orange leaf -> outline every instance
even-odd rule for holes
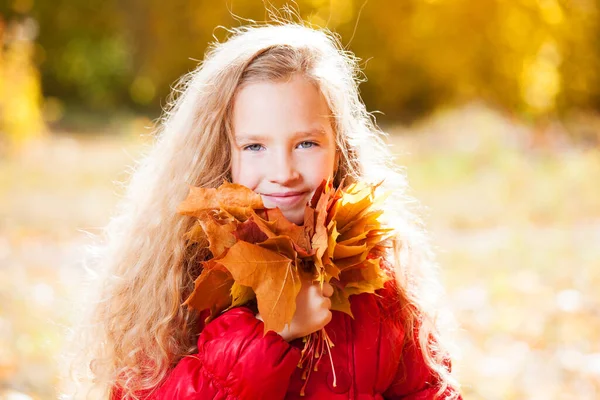
[[[328,241],[328,235],[327,228],[325,224],[327,217],[326,208],[328,200],[328,196],[324,193],[319,199],[315,209],[316,215],[315,228],[315,232],[311,240],[312,247],[315,251],[315,255],[319,260],[323,255],[327,249]]]
[[[265,323],[265,332],[269,330],[280,332],[286,324],[289,324],[296,310],[296,298],[301,286],[299,274],[293,260],[283,255],[255,244],[239,241],[219,260],[231,273],[236,282],[242,285],[251,287],[256,294],[259,312]]]
[[[289,236],[293,241],[306,250],[310,250],[310,241],[304,226],[299,226],[286,219],[285,217],[279,208],[273,209],[266,209],[265,212],[268,221],[268,225],[275,234]]]
[[[259,209],[264,208],[260,195],[254,192],[250,189],[242,185],[225,182],[216,189],[212,188],[206,188],[190,187],[190,191],[186,199],[178,206],[177,210],[180,214],[185,215],[200,217],[203,211],[209,209],[222,209],[242,221],[246,219],[250,209]]]
[[[202,213],[199,222],[202,227],[208,239],[209,245],[209,249],[213,255],[213,257],[218,257],[228,248],[234,245],[236,241],[236,239],[232,232],[237,228],[234,223],[226,222],[222,224],[221,221],[216,220],[212,214],[208,213]]]
[[[345,291],[334,286],[334,294],[330,297],[331,303],[331,310],[343,312],[354,318],[351,311],[351,307],[348,294],[345,293]]]
[[[375,291],[384,287],[384,283],[391,278],[380,268],[380,258],[366,259],[361,265],[360,268],[353,268],[342,272],[341,279],[345,284],[344,288],[344,292],[349,295],[363,293],[374,293]]]
[[[363,262],[366,258],[368,253],[364,252],[351,257],[333,260],[338,268],[343,271],[343,270],[357,265]]]
[[[231,300],[230,293],[230,289],[233,283],[233,279],[230,273],[219,263],[213,260],[203,262],[203,268],[202,272],[195,282],[195,287],[192,293],[183,304],[200,311],[207,309],[211,309],[209,320],[213,319],[222,311],[228,307]]]
[[[365,253],[367,248],[366,244],[361,245],[357,246],[348,246],[336,244],[334,251],[333,259],[339,259],[351,257],[362,254],[364,251]]]
[[[314,209],[310,207],[306,207],[305,209],[304,220],[304,227],[307,235],[310,239],[313,236],[315,228],[315,211]]]
[[[239,224],[233,234],[237,240],[242,240],[251,243],[257,243],[262,242],[268,238],[268,232],[263,231],[259,225],[255,222],[254,217],[250,217],[249,219],[244,222]]]
[[[293,243],[289,237],[285,236],[275,236],[270,238],[259,244],[262,248],[267,249],[285,256],[291,260],[295,261],[297,257],[297,253],[294,248]]]

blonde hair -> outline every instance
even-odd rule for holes
[[[182,235],[192,227],[193,219],[176,214],[176,207],[185,198],[189,186],[215,187],[229,177],[230,157],[231,114],[232,100],[242,83],[264,80],[285,80],[299,73],[319,86],[331,109],[340,161],[335,183],[344,175],[346,183],[358,180],[378,181],[385,178],[382,189],[393,191],[386,204],[388,222],[398,231],[388,261],[395,269],[403,312],[402,319],[409,340],[419,342],[425,360],[439,380],[440,394],[449,385],[455,385],[444,363],[445,355],[435,324],[435,305],[430,296],[439,292],[433,279],[434,265],[424,229],[409,206],[416,203],[406,194],[407,185],[404,174],[394,163],[384,139],[385,135],[376,125],[359,97],[358,86],[362,79],[357,57],[343,50],[336,36],[326,31],[311,28],[298,23],[280,23],[250,25],[235,29],[227,41],[211,45],[201,65],[178,82],[158,128],[155,142],[132,176],[117,214],[104,230],[101,251],[94,267],[104,271],[103,286],[89,325],[90,340],[85,342],[87,359],[96,385],[106,394],[117,384],[129,398],[137,398],[136,393],[156,388],[181,358],[195,352],[199,328],[197,311],[181,306],[193,288],[195,278],[200,274],[199,261],[208,256],[205,249],[187,246]],[[419,336],[413,339],[414,326],[419,326]]]

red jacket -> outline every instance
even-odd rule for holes
[[[198,342],[198,353],[183,358],[170,373],[166,381],[146,399],[178,399],[182,400],[217,399],[223,400],[288,399],[392,399],[425,400],[432,399],[437,390],[434,380],[415,345],[402,346],[404,336],[402,328],[385,317],[386,309],[377,297],[371,294],[362,294],[351,297],[351,307],[354,319],[343,313],[334,311],[332,320],[325,328],[333,343],[332,356],[337,378],[337,387],[333,387],[333,374],[328,356],[320,362],[318,370],[311,373],[304,397],[299,396],[304,381],[301,377],[303,371],[297,367],[301,356],[302,339],[288,343],[279,335],[271,331],[263,336],[263,323],[256,318],[251,310],[243,307],[230,310],[209,323],[200,334]],[[120,399],[120,394],[115,392],[112,399]]]

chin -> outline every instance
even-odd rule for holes
[[[303,225],[304,221],[304,208],[303,206],[302,210],[288,210],[286,211],[282,210],[283,215],[290,221],[296,224],[297,225]]]

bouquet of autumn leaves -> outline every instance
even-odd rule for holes
[[[259,195],[244,186],[226,182],[216,189],[191,187],[188,196],[178,207],[178,213],[198,218],[195,224],[186,235],[187,240],[209,248],[212,258],[202,262],[202,272],[195,282],[195,289],[184,304],[201,311],[210,310],[209,320],[213,319],[223,311],[255,300],[264,323],[265,333],[269,330],[280,332],[292,321],[296,307],[296,297],[301,289],[301,277],[332,284],[334,291],[331,300],[331,309],[347,313],[352,317],[349,296],[366,292],[373,293],[382,287],[389,276],[380,266],[380,259],[368,255],[388,237],[392,230],[384,228],[378,219],[384,211],[377,209],[386,196],[375,197],[376,184],[355,183],[334,189],[330,180],[322,182],[306,206],[303,225],[299,226],[287,220],[278,208],[265,208]],[[318,358],[324,340],[328,348],[334,345],[322,329],[320,335],[314,334],[306,338],[302,362],[308,358],[312,368],[313,355]]]

